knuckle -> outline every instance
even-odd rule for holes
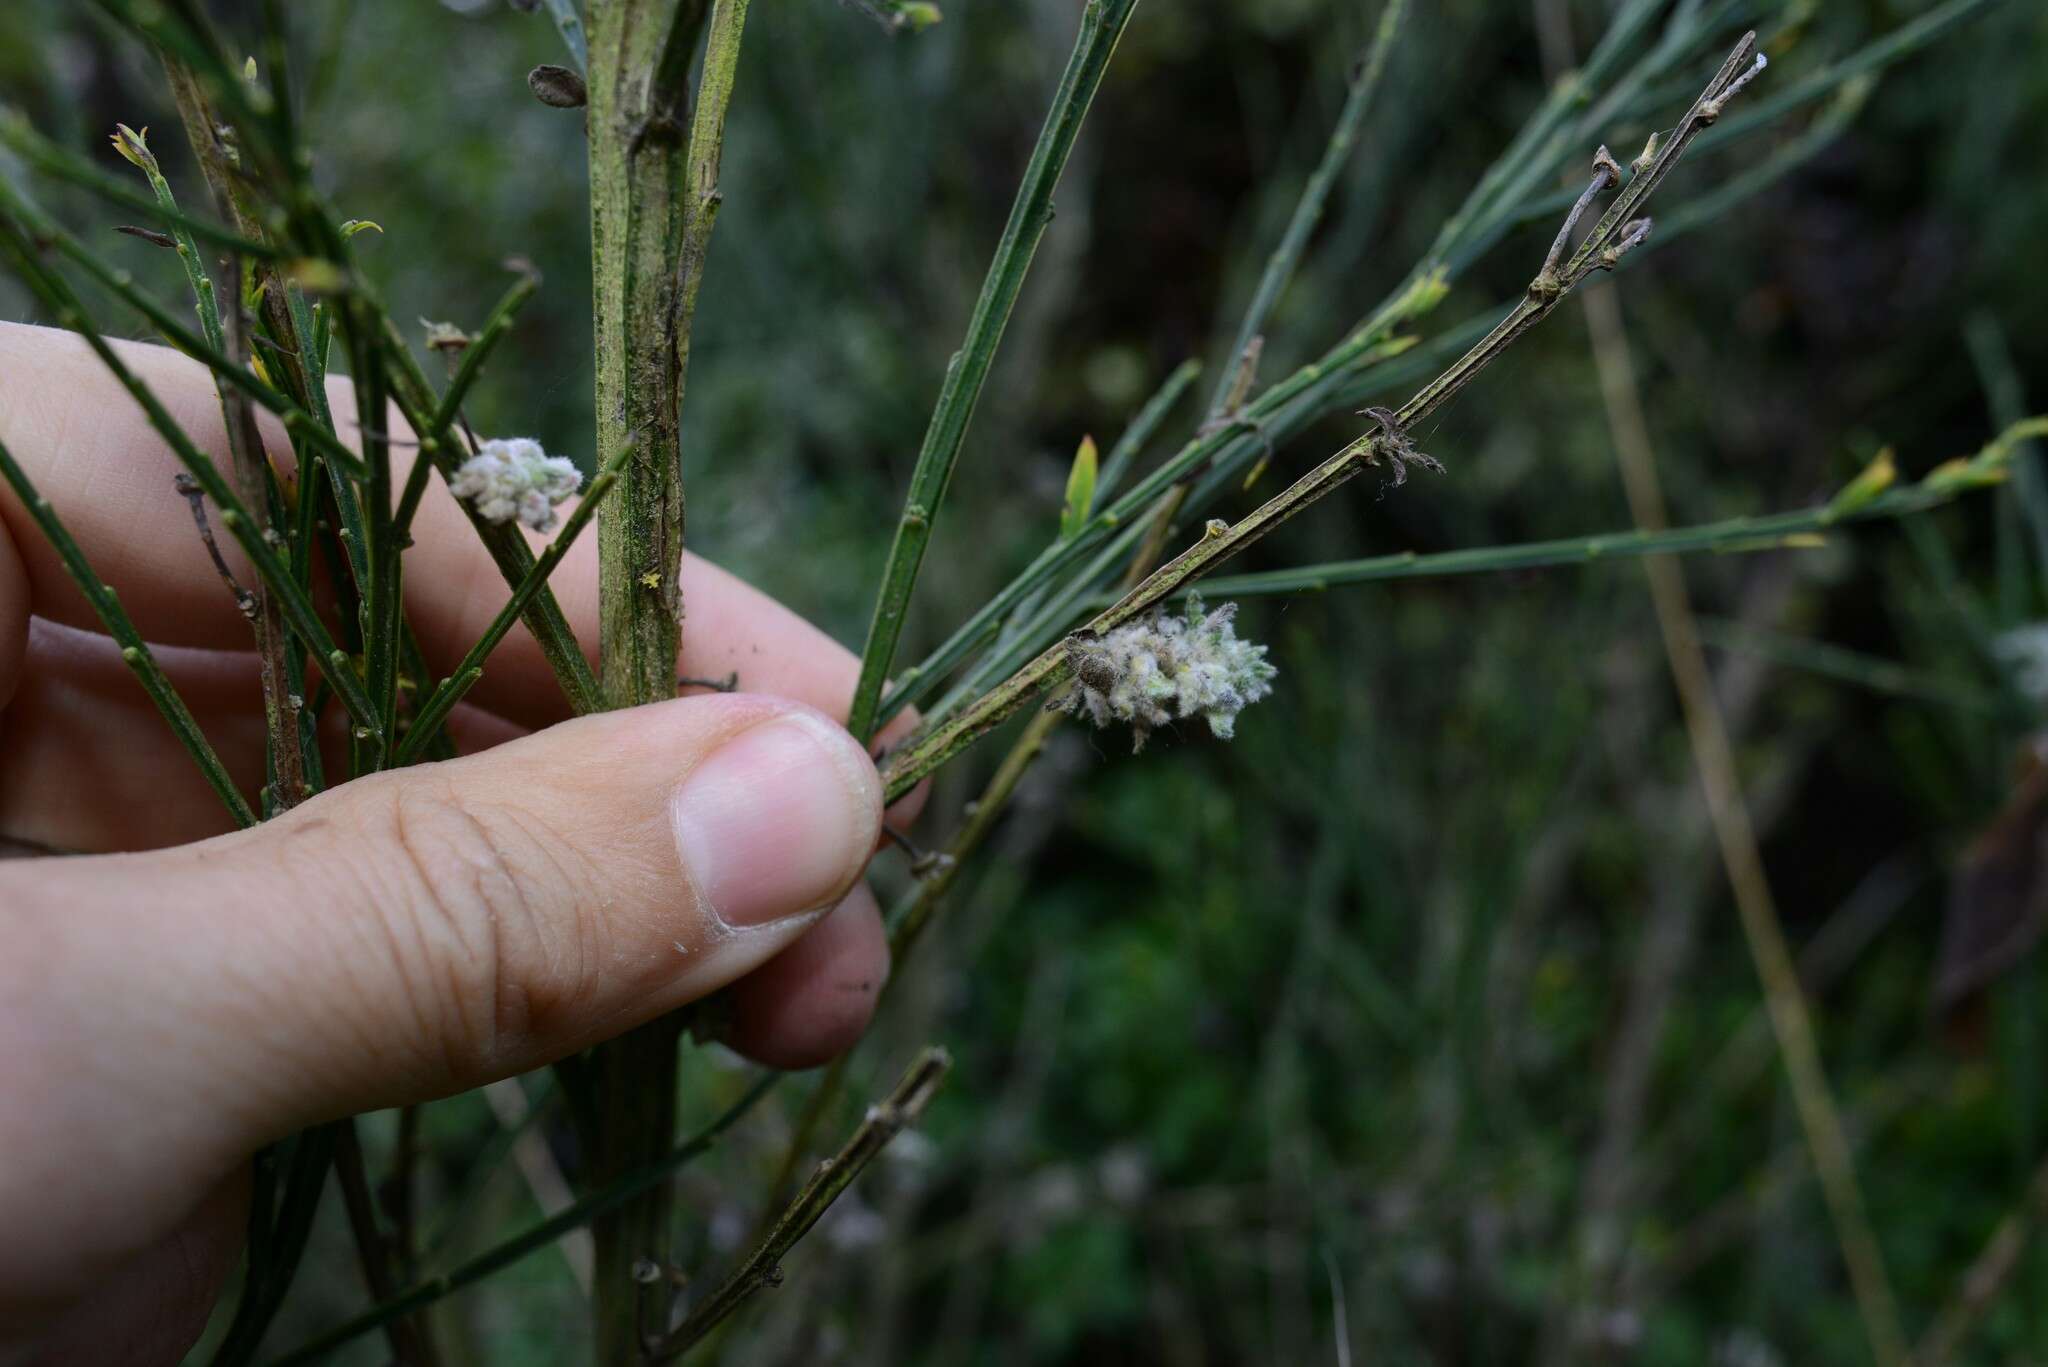
[[[593,918],[581,913],[577,889],[586,886],[561,843],[534,815],[509,804],[478,802],[422,769],[384,786],[378,815],[386,838],[372,844],[394,854],[388,875],[403,884],[396,896],[373,899],[380,913],[369,918],[392,970],[391,980],[424,1054],[453,1076],[480,1076],[495,1069],[585,991],[588,965],[600,961],[589,943]]]

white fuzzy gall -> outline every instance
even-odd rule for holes
[[[1189,595],[1183,617],[1156,611],[1098,637],[1079,635],[1068,638],[1067,651],[1075,673],[1071,685],[1049,705],[1085,717],[1100,729],[1120,720],[1133,726],[1136,749],[1141,749],[1152,728],[1200,715],[1219,738],[1230,739],[1238,712],[1269,695],[1278,669],[1266,660],[1267,647],[1237,638],[1233,627],[1234,602],[1206,612],[1199,596]]]
[[[459,468],[449,484],[452,493],[470,502],[486,521],[502,524],[515,519],[538,531],[549,531],[556,522],[555,508],[579,490],[583,476],[569,459],[548,456],[538,441],[528,438],[500,438],[483,441],[477,454]]]

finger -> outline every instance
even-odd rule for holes
[[[0,435],[72,532],[101,577],[115,586],[139,628],[151,642],[239,652],[248,646],[248,627],[222,587],[171,478],[182,467],[140,410],[76,334],[0,323]],[[764,594],[695,557],[685,557],[682,588],[686,614],[682,675],[714,679],[735,672],[744,691],[774,693],[843,716],[858,664],[842,646]],[[433,479],[421,507],[406,565],[407,612],[437,673],[448,673],[501,609],[510,591],[442,480]],[[116,350],[202,450],[221,463],[229,458],[212,378],[201,364],[165,348],[118,342]],[[494,652],[473,695],[477,703],[533,728],[567,716],[558,687],[536,643],[521,625]],[[97,631],[98,622],[11,491],[0,490],[0,514],[24,570],[30,611],[68,625]],[[577,542],[549,582],[581,644],[594,659],[598,638],[596,537]],[[289,444],[265,414],[266,439],[280,468],[290,469]],[[335,413],[353,414],[353,396],[346,379],[329,384]],[[7,647],[6,564],[0,559],[0,657]],[[218,538],[245,583],[251,573],[228,538]]]
[[[5,752],[0,754],[0,834],[64,851],[100,852],[146,849],[207,838],[232,828],[229,813],[139,685],[110,637],[59,625],[38,617],[24,625],[26,664],[4,717]],[[263,783],[265,734],[253,657],[239,653],[164,646],[155,652],[245,796]]]
[[[248,1217],[249,1173],[245,1165],[201,1195],[194,1209],[167,1234],[143,1241],[135,1251],[94,1269],[89,1281],[71,1288],[51,1288],[62,1301],[44,1308],[22,1300],[0,1301],[0,1344],[21,1350],[25,1356],[4,1358],[10,1363],[37,1364],[120,1363],[132,1367],[179,1364],[202,1333],[236,1263]]]
[[[219,688],[224,667],[241,670],[239,693],[253,709],[256,669],[245,623],[217,579],[184,500],[171,487],[177,459],[80,337],[60,330],[0,324],[0,434],[66,523],[101,577],[114,586],[144,635],[153,642],[222,656],[191,663],[205,686]],[[687,622],[680,673],[701,678],[736,676],[741,690],[790,697],[843,719],[859,664],[842,646],[769,597],[695,556],[685,556],[681,580]],[[433,669],[447,674],[502,607],[509,590],[443,482],[432,480],[415,528],[417,545],[406,556],[407,607]],[[99,623],[11,491],[0,488],[0,700],[37,659],[21,667],[31,614],[97,634]],[[217,399],[205,367],[165,348],[118,342],[116,350],[199,445],[219,462],[228,458]],[[520,625],[493,653],[471,700],[528,728],[564,719],[566,706],[533,637]],[[597,641],[597,540],[587,536],[575,545],[550,581],[579,640],[593,654]],[[239,734],[217,744],[232,771],[261,772],[261,758]],[[290,468],[288,446],[265,414],[267,437],[280,468]],[[354,411],[347,380],[329,385],[336,413]],[[907,711],[877,738],[892,744],[917,722]],[[251,573],[225,537],[222,548],[246,583]],[[175,661],[165,667],[182,692],[190,681]],[[910,820],[916,805],[898,804],[898,820]],[[168,770],[142,776],[147,783],[170,778]]]
[[[96,1231],[128,1217],[164,1226],[182,1212],[150,1208],[176,1181],[214,1180],[263,1140],[333,1116],[445,1095],[567,1055],[729,983],[788,945],[849,892],[877,837],[881,792],[873,765],[840,727],[806,707],[761,697],[711,696],[579,719],[471,758],[369,778],[323,795],[257,829],[155,854],[14,863],[0,869],[0,1037],[11,1041],[0,1067],[0,1226],[43,1229],[47,1247],[90,1248]],[[20,1263],[0,1244],[0,1285]]]
[[[888,943],[879,906],[870,890],[860,884],[833,912],[790,947],[732,986],[728,995],[732,1016],[725,1042],[739,1052],[769,1067],[792,1070],[816,1067],[844,1053],[864,1034],[889,973]]]

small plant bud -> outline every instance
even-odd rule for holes
[[[516,519],[537,531],[549,531],[556,523],[555,508],[580,489],[583,476],[567,458],[548,456],[538,442],[528,438],[486,440],[477,455],[462,465],[448,484],[452,493],[468,501],[486,521],[502,524]]]
[[[1654,163],[1659,146],[1659,134],[1653,131],[1649,136],[1641,153],[1631,165],[1631,173],[1639,175]]]
[[[1120,720],[1134,727],[1134,750],[1141,750],[1152,728],[1200,715],[1219,738],[1230,739],[1238,712],[1269,695],[1278,670],[1266,660],[1267,647],[1239,639],[1232,627],[1237,605],[1229,603],[1207,612],[1199,597],[1190,594],[1183,617],[1157,611],[1100,636],[1075,635],[1066,645],[1074,673],[1072,684],[1051,705],[1105,728]]]
[[[529,73],[527,79],[530,90],[540,102],[551,107],[567,109],[584,107],[588,101],[587,87],[583,78],[573,70],[557,65],[543,64],[533,68]]]
[[[118,122],[110,140],[117,153],[137,168],[152,174],[157,172],[157,163],[146,142],[147,128],[138,131]]]
[[[1411,282],[1389,312],[1402,320],[1412,320],[1432,312],[1450,292],[1447,269],[1438,267],[1419,275]]]

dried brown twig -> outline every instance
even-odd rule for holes
[[[1235,525],[1212,519],[1196,542],[1087,624],[1084,632],[1104,633],[1140,615],[1358,475],[1365,467],[1387,461],[1401,482],[1408,462],[1431,464],[1410,445],[1407,434],[1454,396],[1594,273],[1613,269],[1628,252],[1648,238],[1652,222],[1637,213],[1695,139],[1719,119],[1725,107],[1765,66],[1753,30],[1742,37],[1666,141],[1653,137],[1627,174],[1604,146],[1596,154],[1591,182],[1569,213],[1543,265],[1519,303],[1487,335],[1398,409],[1377,413],[1377,429],[1354,440]],[[1065,679],[1070,669],[1065,645],[1054,645],[943,724],[904,743],[882,766],[887,796],[892,801],[1028,703],[1038,692]],[[1572,235],[1601,194],[1621,188],[1575,252],[1565,255]]]
[[[951,1058],[943,1048],[926,1046],[885,1100],[871,1107],[860,1125],[836,1155],[821,1162],[811,1178],[775,1222],[765,1238],[719,1288],[692,1310],[683,1323],[668,1334],[650,1337],[645,1346],[646,1355],[652,1360],[668,1360],[698,1343],[757,1291],[782,1283],[781,1260],[867,1166],[904,1129],[916,1123],[951,1067]]]

